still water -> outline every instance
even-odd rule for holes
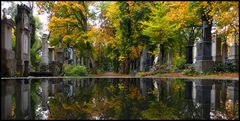
[[[51,120],[60,119],[97,119],[101,120],[108,119],[155,119],[159,120],[164,119],[239,119],[239,80],[209,80],[197,79],[193,80],[177,79],[126,78],[122,79],[121,78],[103,79],[94,78],[80,79],[58,79],[54,78],[48,79],[29,79],[1,80],[1,119],[46,119]]]

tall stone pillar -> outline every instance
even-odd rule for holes
[[[203,40],[198,42],[197,45],[197,54],[196,63],[195,67],[196,71],[206,71],[210,69],[212,69],[213,65],[213,62],[211,52],[212,54],[211,49],[211,24],[209,24],[207,20],[204,18],[202,22],[203,26]]]
[[[12,115],[13,117],[12,112],[12,99],[15,89],[15,82],[17,81],[13,80],[5,80],[7,81],[1,80],[1,119],[4,120],[9,120],[13,118]]]
[[[239,71],[239,52],[238,54],[239,47],[236,42],[236,37],[237,33],[234,33],[233,37],[234,35],[234,42],[230,47],[230,51],[229,60],[233,63],[234,67],[235,65],[236,67]]]
[[[17,72],[21,75],[23,75],[24,69],[24,65],[25,67],[24,61],[28,61],[28,64],[30,64],[30,43],[31,39],[30,34],[30,24],[29,20],[30,20],[29,16],[30,12],[30,8],[25,5],[22,4],[17,6],[17,14],[15,18],[16,26],[16,50],[17,68]],[[25,65],[28,66],[30,65]]]
[[[31,111],[31,101],[30,96],[31,98],[31,91],[30,93],[31,89],[30,88],[31,80],[19,80],[17,81],[16,92],[16,119],[30,119]]]
[[[7,19],[5,15],[4,14],[2,21],[1,19],[1,76],[14,76],[16,69],[15,53],[12,49],[12,30],[14,27],[14,21],[10,19]],[[4,13],[5,14],[5,10]]]
[[[147,47],[144,47],[142,51],[140,63],[140,71],[147,71],[147,65],[148,67],[147,60],[147,50],[148,52]]]
[[[47,34],[43,34],[42,39],[42,56],[41,60],[42,58],[41,63],[41,71],[48,71],[49,58],[48,55],[48,45],[47,38]]]

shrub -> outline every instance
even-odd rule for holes
[[[181,70],[184,69],[185,69],[186,65],[186,59],[185,58],[181,58],[177,61],[176,66],[176,68]]]
[[[182,73],[186,75],[192,75],[190,76],[197,74],[198,74],[195,70],[194,65],[192,64],[186,64],[186,66]]]
[[[64,71],[63,71],[65,76],[84,76],[88,75],[88,72],[86,67],[85,66],[75,65],[64,65]]]

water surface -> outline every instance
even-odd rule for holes
[[[1,119],[47,119],[51,120],[76,119],[158,119],[156,120],[167,119],[239,119],[239,80],[224,80],[196,79],[192,80],[182,79],[132,78],[87,78],[83,79],[67,78],[52,78],[34,79],[7,79],[1,80]]]

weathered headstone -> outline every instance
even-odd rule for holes
[[[60,36],[59,37],[59,48],[58,49],[56,61],[62,64],[63,64],[64,57],[63,56],[62,43],[62,38],[64,37]]]
[[[16,26],[16,50],[17,68],[17,72],[21,75],[23,74],[24,70],[24,61],[28,61],[30,66],[30,38],[31,40],[30,33],[30,24],[29,20],[30,8],[25,5],[22,4],[17,6],[17,14],[15,18]]]
[[[41,63],[41,71],[48,71],[49,60],[48,55],[48,45],[47,38],[47,34],[43,34],[42,39],[42,56],[41,60],[42,58]]]
[[[235,66],[238,68],[239,68],[239,55],[238,51],[239,47],[236,42],[236,33],[234,33],[234,42],[230,47],[230,52],[229,59],[233,64]]]
[[[217,65],[217,63],[221,63],[222,62],[221,49],[221,41],[220,37],[216,34],[214,38],[213,36],[214,39],[212,41],[212,54],[213,60]]]
[[[140,71],[147,71],[147,47],[144,47],[142,51],[140,63]]]
[[[15,72],[16,68],[15,53],[12,49],[12,28],[14,27],[14,23],[13,20],[9,19],[8,20],[4,14],[2,21],[1,19],[1,76],[13,76]],[[3,13],[5,14],[5,10]]]

